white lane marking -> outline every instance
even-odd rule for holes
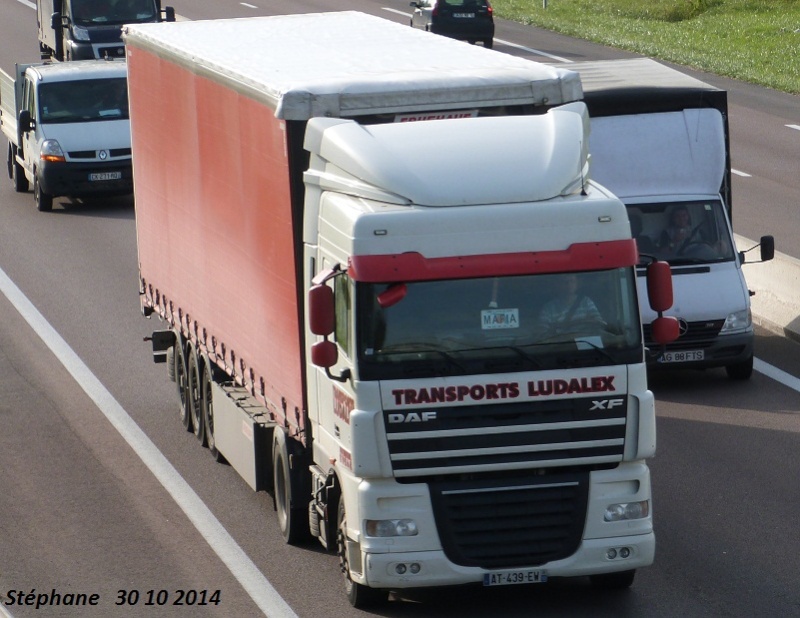
[[[800,130],[800,125],[792,124],[786,124],[785,126],[788,128],[794,129],[796,130]]]
[[[547,57],[560,62],[569,63],[573,61],[571,60],[532,48],[501,39],[495,38],[494,41],[510,47],[516,48],[530,53]],[[406,12],[386,7],[382,7],[382,10],[410,18],[410,14]]]
[[[768,377],[800,393],[800,379],[761,360],[756,358],[754,361],[754,369]]]
[[[244,2],[240,2],[240,5],[245,7],[254,9],[259,8],[255,5]]]
[[[34,10],[36,10],[36,6],[35,2],[32,2],[28,0],[17,0],[19,3],[24,5]]]
[[[67,370],[172,497],[214,551],[266,616],[278,618],[297,618],[296,614],[278,593],[190,486],[65,341],[7,275],[0,268],[0,290]]]
[[[742,171],[732,168],[731,169],[731,173],[742,177],[751,177],[751,175]]]

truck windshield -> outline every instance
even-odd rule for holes
[[[718,198],[713,200],[627,205],[628,212],[633,234],[636,239],[642,262],[646,263],[654,258],[667,261],[673,265],[719,262],[733,260],[735,256],[730,230],[722,203]]]
[[[154,0],[72,0],[72,19],[75,24],[81,26],[88,26],[104,24],[119,24],[155,21],[157,15]]]
[[[40,122],[45,124],[74,123],[103,120],[120,120],[129,118],[127,90],[127,82],[124,78],[117,78],[65,81],[40,84],[38,91],[38,101]]]
[[[393,305],[381,308],[378,298],[392,286],[384,284],[357,284],[358,346],[359,378],[365,380],[491,373],[642,362],[643,350],[633,269],[619,268],[613,270],[405,283],[404,292]]]

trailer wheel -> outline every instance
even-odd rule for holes
[[[205,444],[205,427],[203,421],[203,415],[201,405],[201,380],[199,362],[198,356],[193,345],[189,344],[187,347],[187,397],[188,408],[193,428],[193,433],[201,444]]]
[[[51,212],[53,205],[53,196],[47,194],[42,191],[37,174],[34,174],[34,197],[37,207],[40,212]]]
[[[633,583],[636,573],[636,569],[631,570],[611,573],[593,575],[589,577],[593,587],[606,590],[619,590],[629,588]]]
[[[296,545],[305,541],[310,537],[308,507],[308,503],[311,499],[309,485],[305,480],[308,475],[307,467],[303,462],[302,447],[295,441],[289,438],[283,430],[276,427],[274,431],[273,446],[273,487],[275,507],[280,528],[287,544]]]
[[[355,608],[361,609],[368,608],[388,600],[388,590],[372,588],[351,580],[350,571],[350,549],[351,545],[348,541],[347,528],[347,519],[344,498],[340,496],[337,512],[337,552],[341,569],[345,582],[345,591],[349,602]]]
[[[179,416],[184,427],[187,431],[192,432],[193,428],[188,402],[187,370],[185,350],[182,337],[176,333],[172,356],[173,360],[173,367],[171,372],[174,377],[179,401]]]
[[[754,360],[752,355],[744,361],[726,366],[725,368],[729,378],[734,380],[741,381],[750,379],[753,371],[753,364]]]
[[[202,374],[201,393],[201,405],[206,441],[209,451],[217,462],[224,462],[226,458],[217,450],[216,445],[214,427],[213,397],[212,390],[213,377],[210,363],[206,360]]]

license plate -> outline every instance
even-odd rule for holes
[[[519,584],[524,584],[543,583],[547,581],[547,576],[545,571],[539,570],[518,570],[516,571],[505,571],[488,573],[484,574],[484,586],[514,585]]]
[[[119,170],[115,172],[93,173],[89,174],[89,181],[103,181],[118,180],[122,178],[122,174]]]
[[[704,350],[695,350],[693,351],[683,351],[665,352],[659,360],[662,363],[675,363],[695,361],[700,361],[704,360]]]
[[[473,18],[475,17],[475,13],[454,13],[453,16],[455,18]]]

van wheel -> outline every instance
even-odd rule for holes
[[[485,39],[483,42],[485,48],[490,49],[494,48],[493,47],[493,40],[494,39],[490,38],[489,39]]]
[[[52,211],[53,203],[53,196],[47,194],[42,191],[38,177],[38,175],[34,175],[34,197],[37,207],[40,212],[48,212]]]
[[[751,377],[753,370],[753,364],[754,360],[752,354],[748,359],[739,363],[732,364],[725,367],[728,377],[734,380],[747,380]]]
[[[9,144],[8,161],[8,170],[9,176],[12,180],[15,191],[20,193],[29,191],[29,182],[25,176],[24,169],[16,162],[16,150],[13,146]]]
[[[372,588],[353,581],[350,575],[350,545],[347,541],[347,521],[344,498],[340,496],[337,514],[337,553],[339,558],[340,566],[345,582],[345,590],[348,600],[353,607],[359,609],[368,608],[388,600],[388,590]]]
[[[606,590],[619,590],[629,588],[633,583],[637,571],[633,568],[632,570],[610,573],[594,575],[590,576],[590,580],[593,587]]]

